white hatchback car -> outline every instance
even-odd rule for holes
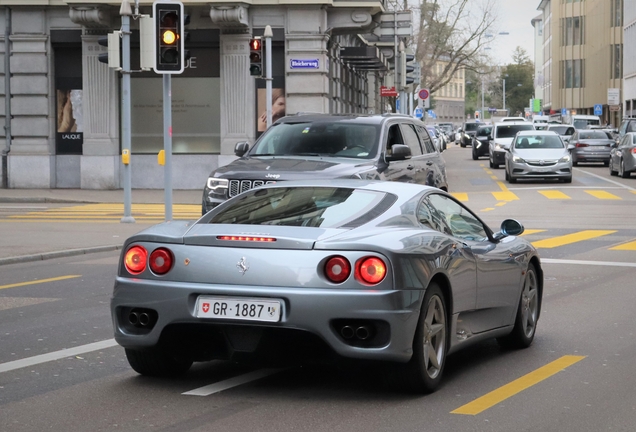
[[[524,131],[517,133],[505,157],[505,179],[513,184],[519,179],[557,179],[568,183],[572,183],[572,159],[566,144],[556,132],[534,130],[536,131]]]

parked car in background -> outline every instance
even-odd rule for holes
[[[431,141],[429,134],[421,121],[405,115],[345,115],[311,114],[284,117],[275,122],[256,142],[251,148],[247,142],[237,143],[235,147],[236,160],[211,172],[204,186],[202,201],[203,214],[230,198],[250,189],[265,184],[290,180],[346,178],[387,180],[428,185],[448,190],[444,159]]]
[[[613,145],[610,154],[609,166],[610,174],[614,176],[617,175],[623,178],[629,178],[632,172],[636,172],[636,132],[627,132],[619,142]]]
[[[315,180],[300,182],[280,182],[251,190],[218,206],[197,221],[171,221],[148,228],[124,241],[110,307],[116,342],[124,347],[128,363],[139,375],[176,377],[187,372],[193,363],[214,360],[288,365],[306,362],[386,361],[388,380],[414,393],[434,392],[442,380],[447,356],[475,343],[495,338],[502,347],[524,349],[533,343],[541,310],[544,279],[537,249],[521,236],[525,228],[516,220],[504,219],[498,232],[493,232],[476,214],[445,191],[417,184],[377,181]]]
[[[475,121],[466,121],[462,126],[459,131],[460,135],[460,139],[459,143],[461,147],[465,147],[471,145],[472,139],[476,132],[478,128],[482,123]]]
[[[626,133],[632,132],[636,132],[636,118],[624,118],[618,130],[617,139],[617,140],[621,140]]]
[[[574,167],[581,163],[602,163],[606,166],[609,166],[609,161],[611,148],[615,141],[611,135],[607,132],[599,130],[581,129],[583,130],[576,130],[572,136],[569,143],[571,147],[572,160]]]
[[[472,156],[473,160],[477,160],[481,156],[489,156],[489,137],[492,133],[493,125],[488,124],[484,124],[479,126],[472,140]]]
[[[546,130],[555,132],[560,135],[562,139],[566,144],[569,143],[571,136],[575,133],[575,129],[572,125],[556,124],[552,124],[548,124],[548,125]]]
[[[446,139],[442,132],[437,128],[433,125],[426,125],[426,128],[437,150],[441,153],[446,149]]]
[[[505,156],[515,135],[521,131],[535,130],[532,123],[524,121],[519,121],[515,122],[503,122],[494,124],[491,136],[489,138],[489,162],[490,168],[499,168],[499,165],[505,163]]]
[[[525,123],[526,119],[523,117],[504,117],[499,121],[502,122],[517,122],[524,121]]]
[[[565,144],[558,134],[552,131],[521,131],[517,133],[505,157],[505,179],[511,183],[515,183],[518,179],[557,179],[568,183],[572,183],[572,158]]]
[[[448,140],[446,141],[450,142],[454,140],[454,133],[455,129],[453,124],[451,123],[438,123],[439,128],[446,134]]]

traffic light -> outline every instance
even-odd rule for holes
[[[153,17],[155,24],[155,50],[156,60],[154,68],[155,72],[161,74],[179,74],[183,72],[185,60],[184,57],[184,37],[183,33],[184,23],[183,3],[179,2],[155,2],[153,5]]]
[[[249,41],[250,55],[250,75],[259,78],[263,76],[263,52],[262,41],[261,37],[254,37]]]
[[[121,69],[121,44],[120,31],[115,31],[105,36],[100,37],[98,40],[98,44],[108,48],[107,53],[100,53],[98,56],[98,60],[103,63],[107,63],[110,68]]]
[[[414,61],[415,57],[411,50],[409,48],[403,55],[404,66],[403,69],[404,82],[405,86],[414,83],[415,79],[414,75],[415,67],[412,63]]]

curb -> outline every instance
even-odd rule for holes
[[[96,203],[97,201],[80,200],[76,199],[62,198],[55,198],[33,197],[0,197],[0,203]]]
[[[37,254],[4,258],[0,258],[0,266],[10,264],[29,262],[45,260],[64,257],[75,256],[80,255],[118,250],[122,249],[123,245],[112,245],[110,246],[102,246],[89,248],[73,249]]]

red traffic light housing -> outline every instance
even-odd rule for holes
[[[259,78],[263,76],[263,52],[262,41],[261,37],[254,37],[249,41],[250,55],[250,75]]]

